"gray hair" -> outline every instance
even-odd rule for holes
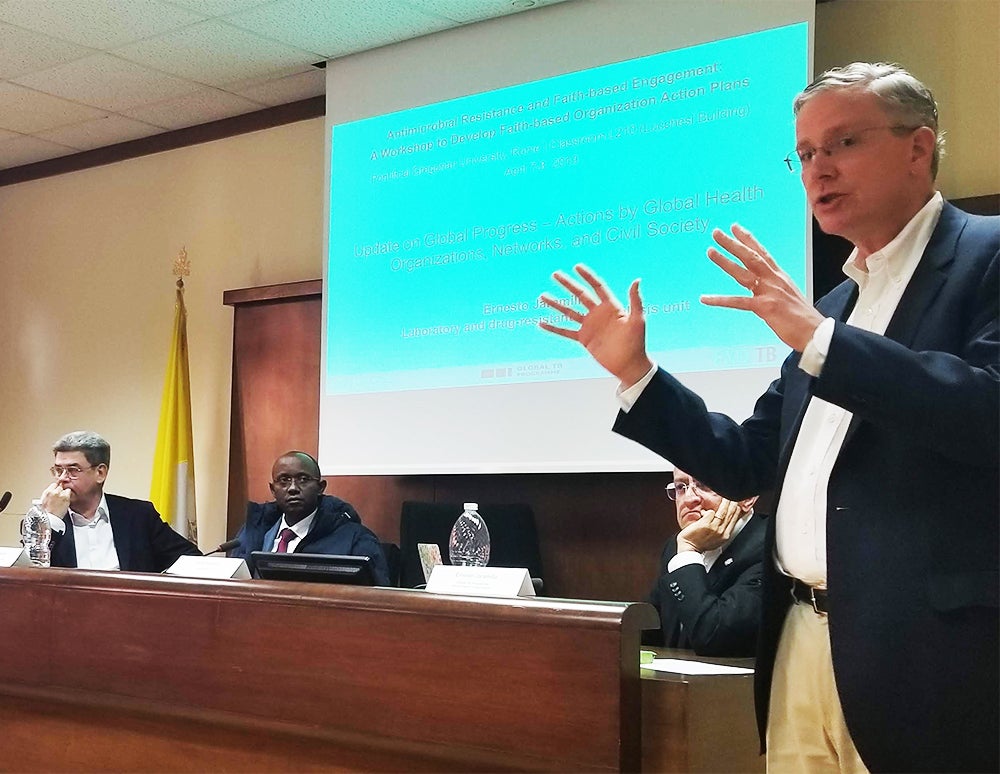
[[[863,90],[875,95],[884,111],[907,128],[929,127],[935,133],[936,142],[931,164],[932,177],[936,178],[940,160],[945,154],[944,133],[938,131],[938,109],[934,98],[929,88],[903,68],[895,64],[856,62],[845,66],[828,70],[819,76],[796,97],[793,104],[794,114],[798,114],[803,105],[818,93],[825,91],[852,89]]]
[[[63,436],[52,446],[53,453],[62,452],[82,452],[90,465],[95,466],[102,464],[110,467],[111,451],[110,445],[102,436],[90,431],[74,431]]]

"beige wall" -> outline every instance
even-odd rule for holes
[[[108,490],[147,498],[159,406],[173,314],[172,260],[182,245],[187,248],[194,270],[187,282],[199,520],[202,547],[213,547],[224,539],[229,431],[232,313],[221,301],[226,289],[320,277],[322,268],[323,122],[317,119],[211,143],[0,189],[0,250],[4,277],[0,319],[4,374],[0,381],[0,421],[5,441],[0,452],[0,488],[15,492],[7,515],[0,516],[0,545],[16,543],[17,518],[47,482],[51,443],[64,431],[85,428],[101,431],[113,444],[113,462]],[[840,0],[817,7],[816,69],[859,59],[899,60],[931,85],[940,102],[950,150],[941,172],[941,190],[951,198],[1000,192],[998,61],[1000,57],[1000,4],[994,0]]]
[[[948,199],[1000,193],[1000,0],[837,0],[816,6],[815,72],[854,61],[888,61],[902,64],[930,87],[938,101],[941,127],[946,131],[947,154],[939,172],[938,187]]]
[[[238,137],[0,189],[0,240],[4,285],[0,319],[4,374],[0,381],[0,420],[5,440],[0,457],[0,487],[15,492],[8,513],[22,513],[47,483],[52,441],[71,429],[94,429],[113,443],[109,491],[148,498],[160,400],[173,318],[173,257],[185,245],[193,267],[186,291],[193,405],[197,498],[201,546],[213,546],[224,540],[228,467],[232,310],[221,303],[223,290],[320,277],[322,248],[323,120],[316,119]],[[16,541],[17,518],[0,516],[0,545]]]

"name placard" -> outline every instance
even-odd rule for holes
[[[534,596],[535,592],[527,568],[517,568],[456,566],[442,564],[434,567],[426,587],[427,591],[434,593],[492,597],[505,597]]]
[[[31,563],[26,551],[21,547],[8,547],[0,546],[0,567],[31,566]]]
[[[184,577],[211,579],[250,579],[251,576],[245,559],[222,557],[180,556],[164,573]]]

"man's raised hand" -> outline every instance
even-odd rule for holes
[[[562,271],[555,272],[552,277],[569,292],[583,308],[583,312],[547,294],[540,296],[542,303],[562,313],[572,322],[578,324],[576,328],[553,325],[543,321],[538,324],[543,330],[576,341],[583,345],[599,364],[619,379],[624,387],[630,387],[641,379],[653,366],[645,347],[645,321],[638,279],[634,280],[629,289],[629,309],[625,309],[599,276],[581,263],[573,268],[592,290],[592,294],[581,284]]]
[[[769,253],[748,230],[734,223],[731,236],[719,229],[714,230],[713,237],[718,245],[739,261],[732,260],[714,247],[707,249],[708,258],[750,292],[751,296],[702,295],[702,304],[751,311],[762,319],[784,343],[799,352],[803,351],[823,317],[806,299],[791,279],[778,265]]]

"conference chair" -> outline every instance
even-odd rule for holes
[[[400,578],[400,547],[394,543],[388,542],[381,542],[381,547],[388,566],[389,574],[389,585],[393,587],[398,587]]]
[[[490,566],[527,568],[533,580],[544,578],[537,531],[533,512],[530,506],[523,504],[481,504],[479,510],[490,533]],[[403,588],[415,588],[425,583],[417,547],[418,543],[435,543],[439,546],[443,562],[449,563],[448,543],[452,527],[463,510],[462,503],[435,503],[412,501],[403,501],[400,524],[400,570],[399,585]],[[536,594],[540,591],[541,583],[536,583]]]

